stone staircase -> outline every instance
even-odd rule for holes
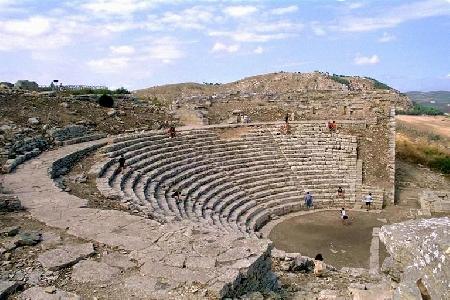
[[[347,192],[349,199],[355,200],[356,160],[356,137],[323,131],[318,124],[300,124],[291,135],[282,136],[277,134],[276,126],[255,126],[239,139],[229,141],[221,140],[214,130],[206,128],[179,131],[175,138],[169,138],[164,132],[158,131],[119,136],[103,150],[106,159],[93,166],[90,172],[97,176],[97,186],[101,193],[107,197],[121,200],[128,203],[129,207],[166,221],[188,219],[219,227],[222,230],[252,236],[269,221],[280,216],[303,209],[303,195],[305,190],[313,192],[316,207],[331,206],[333,202],[338,186],[342,186]],[[126,158],[125,169],[119,173],[117,161],[121,154]],[[173,195],[177,192],[181,193],[179,199]]]

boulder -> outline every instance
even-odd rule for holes
[[[39,119],[35,117],[32,117],[28,119],[28,123],[31,125],[38,125],[40,123]]]

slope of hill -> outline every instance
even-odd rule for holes
[[[450,91],[434,91],[428,92],[412,91],[405,94],[413,101],[425,105],[437,108],[446,113],[450,113]]]
[[[278,72],[248,77],[234,82],[223,84],[211,84],[183,83],[159,86],[135,91],[134,93],[141,98],[154,99],[155,97],[162,101],[173,101],[188,96],[210,96],[215,94],[230,93],[282,93],[305,90],[357,91],[361,90],[392,89],[384,85],[373,79],[364,77],[339,75],[320,72],[306,73],[298,73]]]

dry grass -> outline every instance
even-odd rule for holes
[[[413,163],[425,165],[446,174],[450,174],[450,151],[448,148],[438,141],[431,141],[428,139],[422,137],[414,138],[403,133],[398,133],[396,139],[396,154],[399,158]]]

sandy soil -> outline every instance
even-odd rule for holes
[[[436,134],[441,135],[445,137],[450,138],[450,118],[445,116],[416,116],[402,115],[398,115],[396,118],[397,120],[405,123],[422,131],[430,131]]]
[[[311,214],[299,217],[294,217],[283,222],[274,227],[269,236],[274,243],[276,248],[289,252],[299,252],[303,255],[313,257],[320,252],[327,262],[336,267],[341,267],[345,266],[354,267],[369,267],[369,251],[372,234],[372,228],[385,224],[377,219],[384,218],[377,213],[363,212],[349,212],[351,223],[350,225],[343,225],[339,217],[339,210],[334,211],[325,211]]]

